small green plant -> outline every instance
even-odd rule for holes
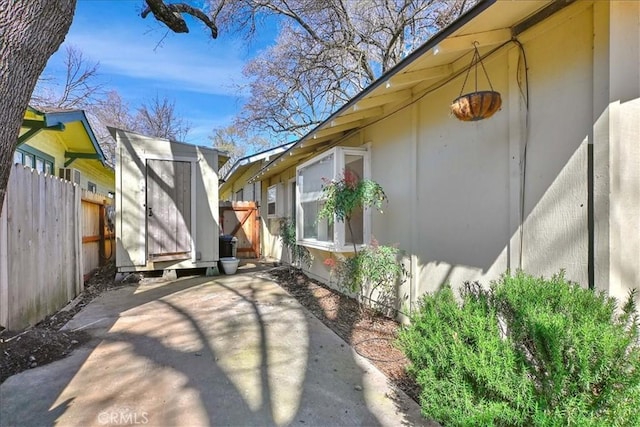
[[[402,263],[397,260],[401,252],[397,247],[380,245],[373,238],[371,244],[362,249],[352,257],[345,260],[336,266],[336,272],[339,284],[347,290],[358,295],[359,301],[363,304],[386,314],[393,301],[395,297],[395,287],[399,280],[403,280],[408,274]]]
[[[289,218],[284,218],[280,220],[280,232],[279,237],[285,249],[290,253],[291,259],[291,265],[298,268],[302,268],[304,266],[309,267],[312,262],[312,256],[306,247],[297,244],[296,233],[296,228],[295,221]]]
[[[420,397],[423,414],[446,425],[608,425],[617,426],[640,425],[640,348],[635,290],[629,297],[617,316],[615,300],[568,282],[559,274],[550,279],[536,278],[520,272],[512,276],[508,274],[485,290],[477,283],[464,285],[459,303],[448,286],[435,293],[422,298],[419,310],[412,315],[412,324],[401,331],[398,342],[411,362],[410,371],[423,389]]]
[[[384,191],[378,183],[369,179],[359,179],[357,175],[349,169],[345,169],[341,179],[326,182],[322,187],[324,203],[318,214],[318,219],[326,219],[330,224],[334,221],[345,222],[349,231],[353,245],[354,255],[338,263],[331,257],[325,263],[336,272],[339,284],[345,289],[353,293],[357,293],[360,304],[384,312],[391,306],[394,298],[394,292],[397,281],[406,276],[407,272],[398,258],[400,251],[396,247],[379,245],[375,239],[367,246],[358,251],[351,221],[354,212],[360,209],[364,209],[373,207],[382,212],[382,204],[388,200]]]

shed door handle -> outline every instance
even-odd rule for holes
[[[149,217],[153,217],[152,207],[147,208],[149,209]]]

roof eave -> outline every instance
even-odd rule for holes
[[[95,150],[98,157],[96,160],[99,160],[105,168],[112,169],[107,163],[103,152],[83,110],[74,110],[54,112],[44,112],[32,106],[28,106],[27,109],[39,115],[43,116],[46,127],[53,128],[67,123],[80,122],[84,128]]]
[[[396,75],[409,66],[419,58],[469,22],[495,3],[498,0],[481,0],[464,14],[449,25],[438,32],[422,45],[393,67],[383,74],[370,85],[352,98],[346,103],[295,143],[287,150],[279,155],[266,165],[252,177],[250,181],[254,180],[265,171],[269,169],[279,158],[294,150],[307,141],[311,139],[321,130],[331,125],[332,121],[343,114],[364,98],[381,86],[392,77]]]
[[[238,168],[247,165],[251,164],[269,157],[273,155],[281,154],[285,152],[293,146],[296,142],[291,142],[265,150],[261,152],[255,153],[251,155],[245,156],[237,160],[229,171],[225,175],[223,179],[225,182],[229,181]]]

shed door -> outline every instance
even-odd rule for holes
[[[191,167],[190,162],[159,160],[147,160],[146,169],[147,190],[146,194],[147,242],[147,253],[149,261],[179,260],[191,258]]]

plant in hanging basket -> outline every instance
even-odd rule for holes
[[[462,95],[455,99],[451,106],[451,111],[459,120],[466,121],[476,121],[488,118],[500,109],[502,103],[500,93],[495,91],[479,91]]]

